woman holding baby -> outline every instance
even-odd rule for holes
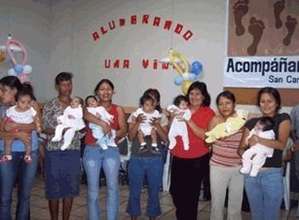
[[[61,146],[65,143],[63,139],[56,142],[52,141],[53,136],[54,138],[55,129],[58,125],[57,118],[63,115],[65,109],[66,109],[71,105],[72,99],[71,95],[72,93],[72,80],[73,76],[72,73],[66,72],[60,72],[55,79],[55,87],[59,95],[46,103],[43,110],[43,119],[44,131],[47,135],[47,142],[45,156],[45,182],[46,198],[50,201],[48,201],[51,218],[53,220],[58,220],[59,216],[59,200],[62,200],[62,213],[63,219],[69,219],[73,202],[73,198],[79,195],[80,177],[80,150],[82,134],[75,132],[70,145],[65,151],[61,150]],[[64,130],[66,134],[68,129]]]
[[[183,142],[181,138],[177,138],[177,144],[171,152],[173,159],[171,167],[171,182],[170,191],[176,210],[176,218],[179,220],[197,220],[197,215],[198,203],[201,183],[204,173],[204,171],[208,165],[209,158],[208,154],[209,152],[208,147],[204,140],[208,126],[214,115],[214,111],[210,107],[210,97],[205,83],[199,81],[192,83],[188,90],[187,96],[189,100],[191,115],[191,119],[185,122],[187,125],[190,149],[185,151]]]
[[[162,152],[166,142],[167,142],[168,120],[160,105],[160,93],[157,89],[149,88],[143,94],[140,105],[145,109],[149,108],[150,111],[158,111],[159,118],[153,115],[147,120],[146,111],[140,114],[136,114],[138,110],[130,115],[128,119],[129,129],[129,137],[132,142],[131,150],[132,154],[130,159],[128,168],[129,182],[129,195],[127,211],[131,218],[131,220],[137,220],[141,214],[141,203],[140,199],[145,178],[146,178],[148,186],[148,201],[146,210],[146,214],[150,220],[155,220],[161,213],[159,194],[162,182],[163,166]],[[142,131],[141,125],[147,121],[151,133],[155,132],[156,140],[156,146],[152,144],[154,141],[151,135],[144,135],[145,144],[143,145],[138,136]]]
[[[87,132],[85,138],[85,143],[86,145],[83,158],[83,164],[87,175],[88,191],[87,195],[88,209],[88,220],[96,220],[100,219],[99,199],[98,197],[100,173],[102,167],[106,177],[106,179],[108,193],[106,205],[107,209],[107,220],[115,220],[118,218],[119,200],[119,193],[118,178],[120,163],[120,158],[119,149],[114,146],[107,146],[107,149],[103,149],[97,142],[97,141],[93,136],[91,129],[87,127]],[[117,105],[113,104],[112,99],[114,92],[114,85],[109,79],[102,79],[96,86],[94,92],[98,100],[98,106],[104,107],[106,111],[113,116],[113,121],[109,124],[105,122],[98,117],[86,111],[85,114],[85,118],[87,122],[95,124],[101,127],[106,134],[116,133],[115,143],[117,144],[127,133],[127,128],[125,120],[125,114],[123,108]]]
[[[13,192],[16,185],[16,181],[18,180],[17,189],[17,195],[15,219],[17,220],[30,219],[29,211],[31,191],[33,186],[38,163],[38,139],[36,131],[36,123],[23,124],[10,121],[5,125],[5,129],[0,131],[0,155],[4,155],[4,139],[8,138],[13,139],[11,153],[11,159],[9,160],[0,161],[0,219],[11,220],[12,218],[12,204]],[[2,122],[7,116],[7,109],[15,105],[17,101],[17,94],[25,88],[25,87],[16,76],[6,76],[0,79],[0,97],[1,101],[0,108],[0,121]],[[32,149],[30,162],[24,160],[26,146],[25,145],[26,142],[31,144]],[[33,107],[37,110],[36,105],[35,101]],[[17,133],[12,131],[17,129]]]
[[[212,148],[212,155],[210,161],[210,173],[211,195],[211,214],[210,219],[217,220],[222,220],[224,215],[224,206],[227,190],[228,188],[228,202],[227,219],[233,220],[237,220],[241,219],[241,209],[243,194],[243,175],[239,172],[241,165],[241,158],[237,151],[238,150],[242,135],[242,130],[240,130],[233,135],[217,140],[211,144]],[[224,91],[217,96],[216,101],[218,112],[209,123],[208,130],[211,130],[218,125],[226,122],[228,118],[236,116],[235,107],[235,102],[236,102],[234,94],[228,91]]]
[[[287,142],[289,136],[291,124],[289,115],[285,113],[279,113],[281,105],[281,100],[279,92],[277,89],[270,87],[266,87],[259,90],[257,97],[257,103],[263,116],[271,117],[274,123],[274,127],[273,130],[275,134],[275,139],[273,140],[262,138],[254,135],[248,139],[248,147],[246,141],[250,131],[253,129],[260,118],[254,118],[246,122],[239,151],[241,155],[246,148],[257,144],[258,143],[274,149],[273,156],[266,159],[266,162],[260,170],[256,177],[248,175],[245,176],[245,188],[250,206],[252,219],[257,220],[280,219],[280,207],[283,195],[282,159],[282,152]]]

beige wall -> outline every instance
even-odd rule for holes
[[[50,35],[51,16],[50,11],[50,5],[48,1],[14,0],[2,0],[0,8],[0,45],[2,45],[6,42],[8,34],[12,33],[15,38],[23,43],[28,52],[28,64],[32,65],[33,69],[32,75],[32,79],[36,92],[38,98],[45,99],[50,92],[50,87],[47,79],[49,71],[48,61],[50,57],[49,45]],[[6,62],[0,64],[0,77],[6,75],[7,71],[11,67],[7,60]]]
[[[169,48],[173,47],[186,55],[191,63],[194,60],[200,60],[204,66],[204,72],[201,79],[208,84],[208,88],[211,94],[213,106],[216,95],[223,89],[223,66],[225,50],[226,18],[226,1],[220,0],[201,1],[197,0],[109,0],[51,0],[3,0],[0,10],[0,45],[4,42],[9,32],[25,44],[29,53],[29,62],[33,67],[32,79],[36,92],[37,97],[42,101],[46,101],[56,95],[53,82],[56,74],[62,71],[74,71],[74,94],[84,97],[92,93],[97,82],[104,77],[112,80],[116,87],[116,92],[114,98],[115,103],[127,106],[137,106],[139,98],[146,88],[155,87],[161,92],[163,106],[169,104],[180,91],[180,87],[174,85],[175,71],[160,71],[146,70],[140,67],[140,59],[145,58],[162,58],[166,56]],[[141,25],[118,28],[104,36],[98,44],[91,40],[90,34],[102,25],[106,25],[110,20],[122,17],[127,18],[135,13],[138,17],[144,13],[181,23],[187,28],[194,32],[194,36],[188,42],[184,41],[182,37],[152,26]],[[121,69],[117,70],[103,68],[104,58],[129,58],[134,66],[128,70]],[[4,74],[9,64],[0,64],[0,73]],[[258,111],[255,106],[238,106],[253,111]]]
[[[136,106],[140,97],[145,89],[152,87],[158,88],[162,96],[162,105],[169,104],[180,91],[180,87],[174,85],[175,71],[156,71],[140,68],[140,59],[145,58],[162,58],[166,56],[169,48],[173,47],[186,55],[190,61],[201,60],[204,66],[204,73],[201,79],[207,83],[213,99],[222,88],[226,13],[226,2],[222,0],[211,0],[207,1],[189,0],[184,1],[176,0],[119,0],[107,1],[91,0],[87,1],[78,0],[76,1],[58,1],[53,7],[50,71],[52,80],[57,72],[64,70],[72,70],[75,75],[75,95],[86,96],[92,92],[97,82],[103,77],[111,79],[116,87],[116,93],[113,100],[119,104],[129,106]],[[186,27],[194,32],[194,36],[187,42],[177,35],[157,27],[143,25],[129,26],[118,28],[103,36],[100,42],[96,43],[91,39],[90,34],[113,19],[123,17],[127,18],[132,15],[140,16],[144,13],[180,22]],[[116,70],[103,68],[105,58],[118,58],[129,58],[134,66],[128,70],[124,69]],[[53,96],[53,92],[44,94],[47,96]]]

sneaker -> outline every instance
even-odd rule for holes
[[[144,145],[143,142],[140,146],[139,150],[137,151],[142,152],[146,152],[147,151],[147,147],[145,143]]]
[[[160,153],[160,151],[158,147],[156,146],[157,147],[153,146],[152,147],[152,152],[155,153]]]

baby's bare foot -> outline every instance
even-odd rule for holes
[[[281,16],[280,18],[281,13],[285,8],[285,0],[281,0],[276,2],[273,4],[274,11],[275,25],[275,26],[277,29],[281,28],[283,23],[282,24]]]
[[[296,29],[297,24],[297,20],[296,18],[289,15],[288,14],[285,24],[286,27],[288,32],[284,39],[283,40],[283,44],[286,46],[288,46],[291,42],[292,37]]]
[[[245,29],[242,23],[242,21],[243,17],[247,14],[248,10],[248,6],[249,0],[239,0],[234,4],[233,9],[234,18],[236,26],[236,35],[239,36],[243,35],[245,31]]]
[[[252,35],[253,39],[252,43],[247,49],[247,53],[252,56],[256,54],[258,45],[260,41],[263,34],[263,32],[265,28],[264,22],[262,20],[258,20],[254,17],[253,16],[250,20],[250,23],[248,27],[248,32]]]

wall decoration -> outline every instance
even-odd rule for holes
[[[298,88],[299,84],[299,29],[297,24],[299,21],[299,2],[295,0],[266,0],[262,1],[256,0],[229,0],[228,23],[227,56],[225,61],[224,74],[224,86],[229,87],[244,87],[255,88],[267,86],[271,86],[281,88]]]

